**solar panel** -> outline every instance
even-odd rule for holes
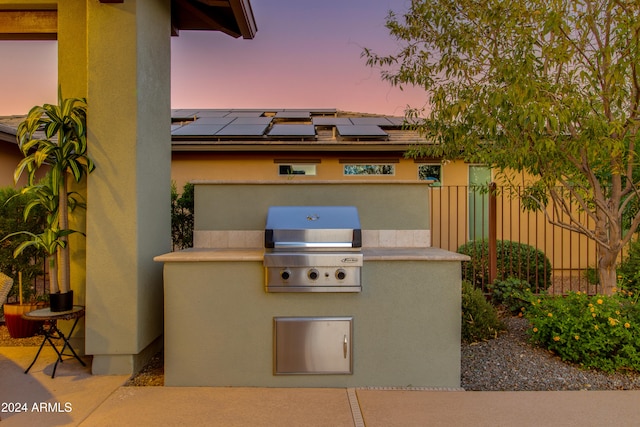
[[[271,117],[238,117],[231,123],[234,125],[267,125],[271,123],[272,119]]]
[[[181,117],[179,118],[185,117],[189,117],[193,118],[200,110],[194,109],[175,109],[177,110],[172,110],[172,114],[171,112],[172,117]]]
[[[324,126],[347,125],[352,125],[352,122],[348,118],[342,117],[312,117],[312,121],[314,125]]]
[[[350,119],[354,125],[368,125],[385,126],[389,126],[393,124],[384,117],[355,117]]]
[[[242,136],[246,137],[249,136],[260,137],[264,135],[264,133],[268,126],[268,124],[237,124],[233,123],[226,126],[220,130],[214,135],[219,136],[226,136],[230,137],[235,136]]]
[[[315,129],[314,125],[294,124],[275,124],[271,129],[268,136],[275,136],[298,137],[315,137]]]
[[[193,125],[226,125],[232,122],[235,119],[232,117],[212,117],[208,116],[206,117],[201,116],[197,120],[193,122]]]
[[[264,110],[231,110],[228,115],[228,117],[260,117],[264,114]]]
[[[172,131],[172,135],[177,136],[211,136],[215,134],[224,127],[224,125],[208,124],[204,125],[190,124]]]
[[[275,116],[277,118],[281,118],[302,119],[307,119],[311,116],[309,111],[291,110],[286,110],[284,111],[278,111]]]
[[[387,120],[391,122],[393,126],[402,126],[404,123],[404,118],[402,117],[386,117]]]
[[[197,117],[223,117],[227,116],[230,112],[230,110],[229,110],[228,110],[206,109],[208,110],[198,110],[197,114]]]
[[[356,137],[385,137],[389,135],[378,126],[374,125],[353,125],[349,126],[345,125],[338,125],[337,128],[338,132],[341,136]]]

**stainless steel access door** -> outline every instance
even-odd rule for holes
[[[352,341],[353,317],[275,317],[274,322],[274,374],[352,374]]]

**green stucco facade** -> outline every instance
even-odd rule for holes
[[[85,353],[93,355],[92,371],[97,374],[113,374],[134,373],[154,349],[163,327],[161,268],[152,261],[153,256],[170,250],[170,217],[167,207],[170,203],[170,136],[169,127],[170,107],[170,0],[147,0],[127,1],[121,4],[102,4],[96,1],[66,0],[58,3],[59,47],[59,77],[64,96],[86,97],[88,104],[88,137],[89,153],[97,165],[86,184],[87,211],[86,216],[86,236],[73,239],[73,287],[78,296],[78,303],[88,305],[85,326]],[[85,228],[83,218],[77,218],[79,226]]]

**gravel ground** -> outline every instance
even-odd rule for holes
[[[523,318],[508,318],[504,320],[508,330],[495,339],[483,342],[461,346],[461,387],[468,391],[541,391],[566,390],[640,390],[640,373],[617,374],[607,374],[599,371],[582,369],[577,366],[563,362],[549,351],[533,346],[527,342],[526,331],[529,323]],[[129,380],[125,385],[130,386],[160,386],[164,385],[163,354],[158,352],[140,372]],[[22,339],[13,339],[9,337],[5,326],[0,326],[0,346],[33,346],[41,344],[41,337]]]
[[[640,390],[640,374],[636,373],[622,374],[623,373],[607,374],[599,371],[582,369],[576,365],[566,363],[549,351],[530,345],[526,333],[529,322],[525,319],[515,317],[505,319],[507,332],[500,334],[497,339],[469,345],[462,344],[461,385],[467,391],[540,391],[563,390]]]

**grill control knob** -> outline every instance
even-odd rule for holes
[[[346,271],[343,269],[338,269],[335,274],[336,278],[339,280],[344,280],[346,276]]]
[[[319,274],[318,270],[314,269],[310,269],[307,274],[309,279],[313,280],[317,280],[319,276]]]
[[[290,278],[291,274],[289,270],[283,270],[280,274],[282,279],[284,280],[288,280]]]

